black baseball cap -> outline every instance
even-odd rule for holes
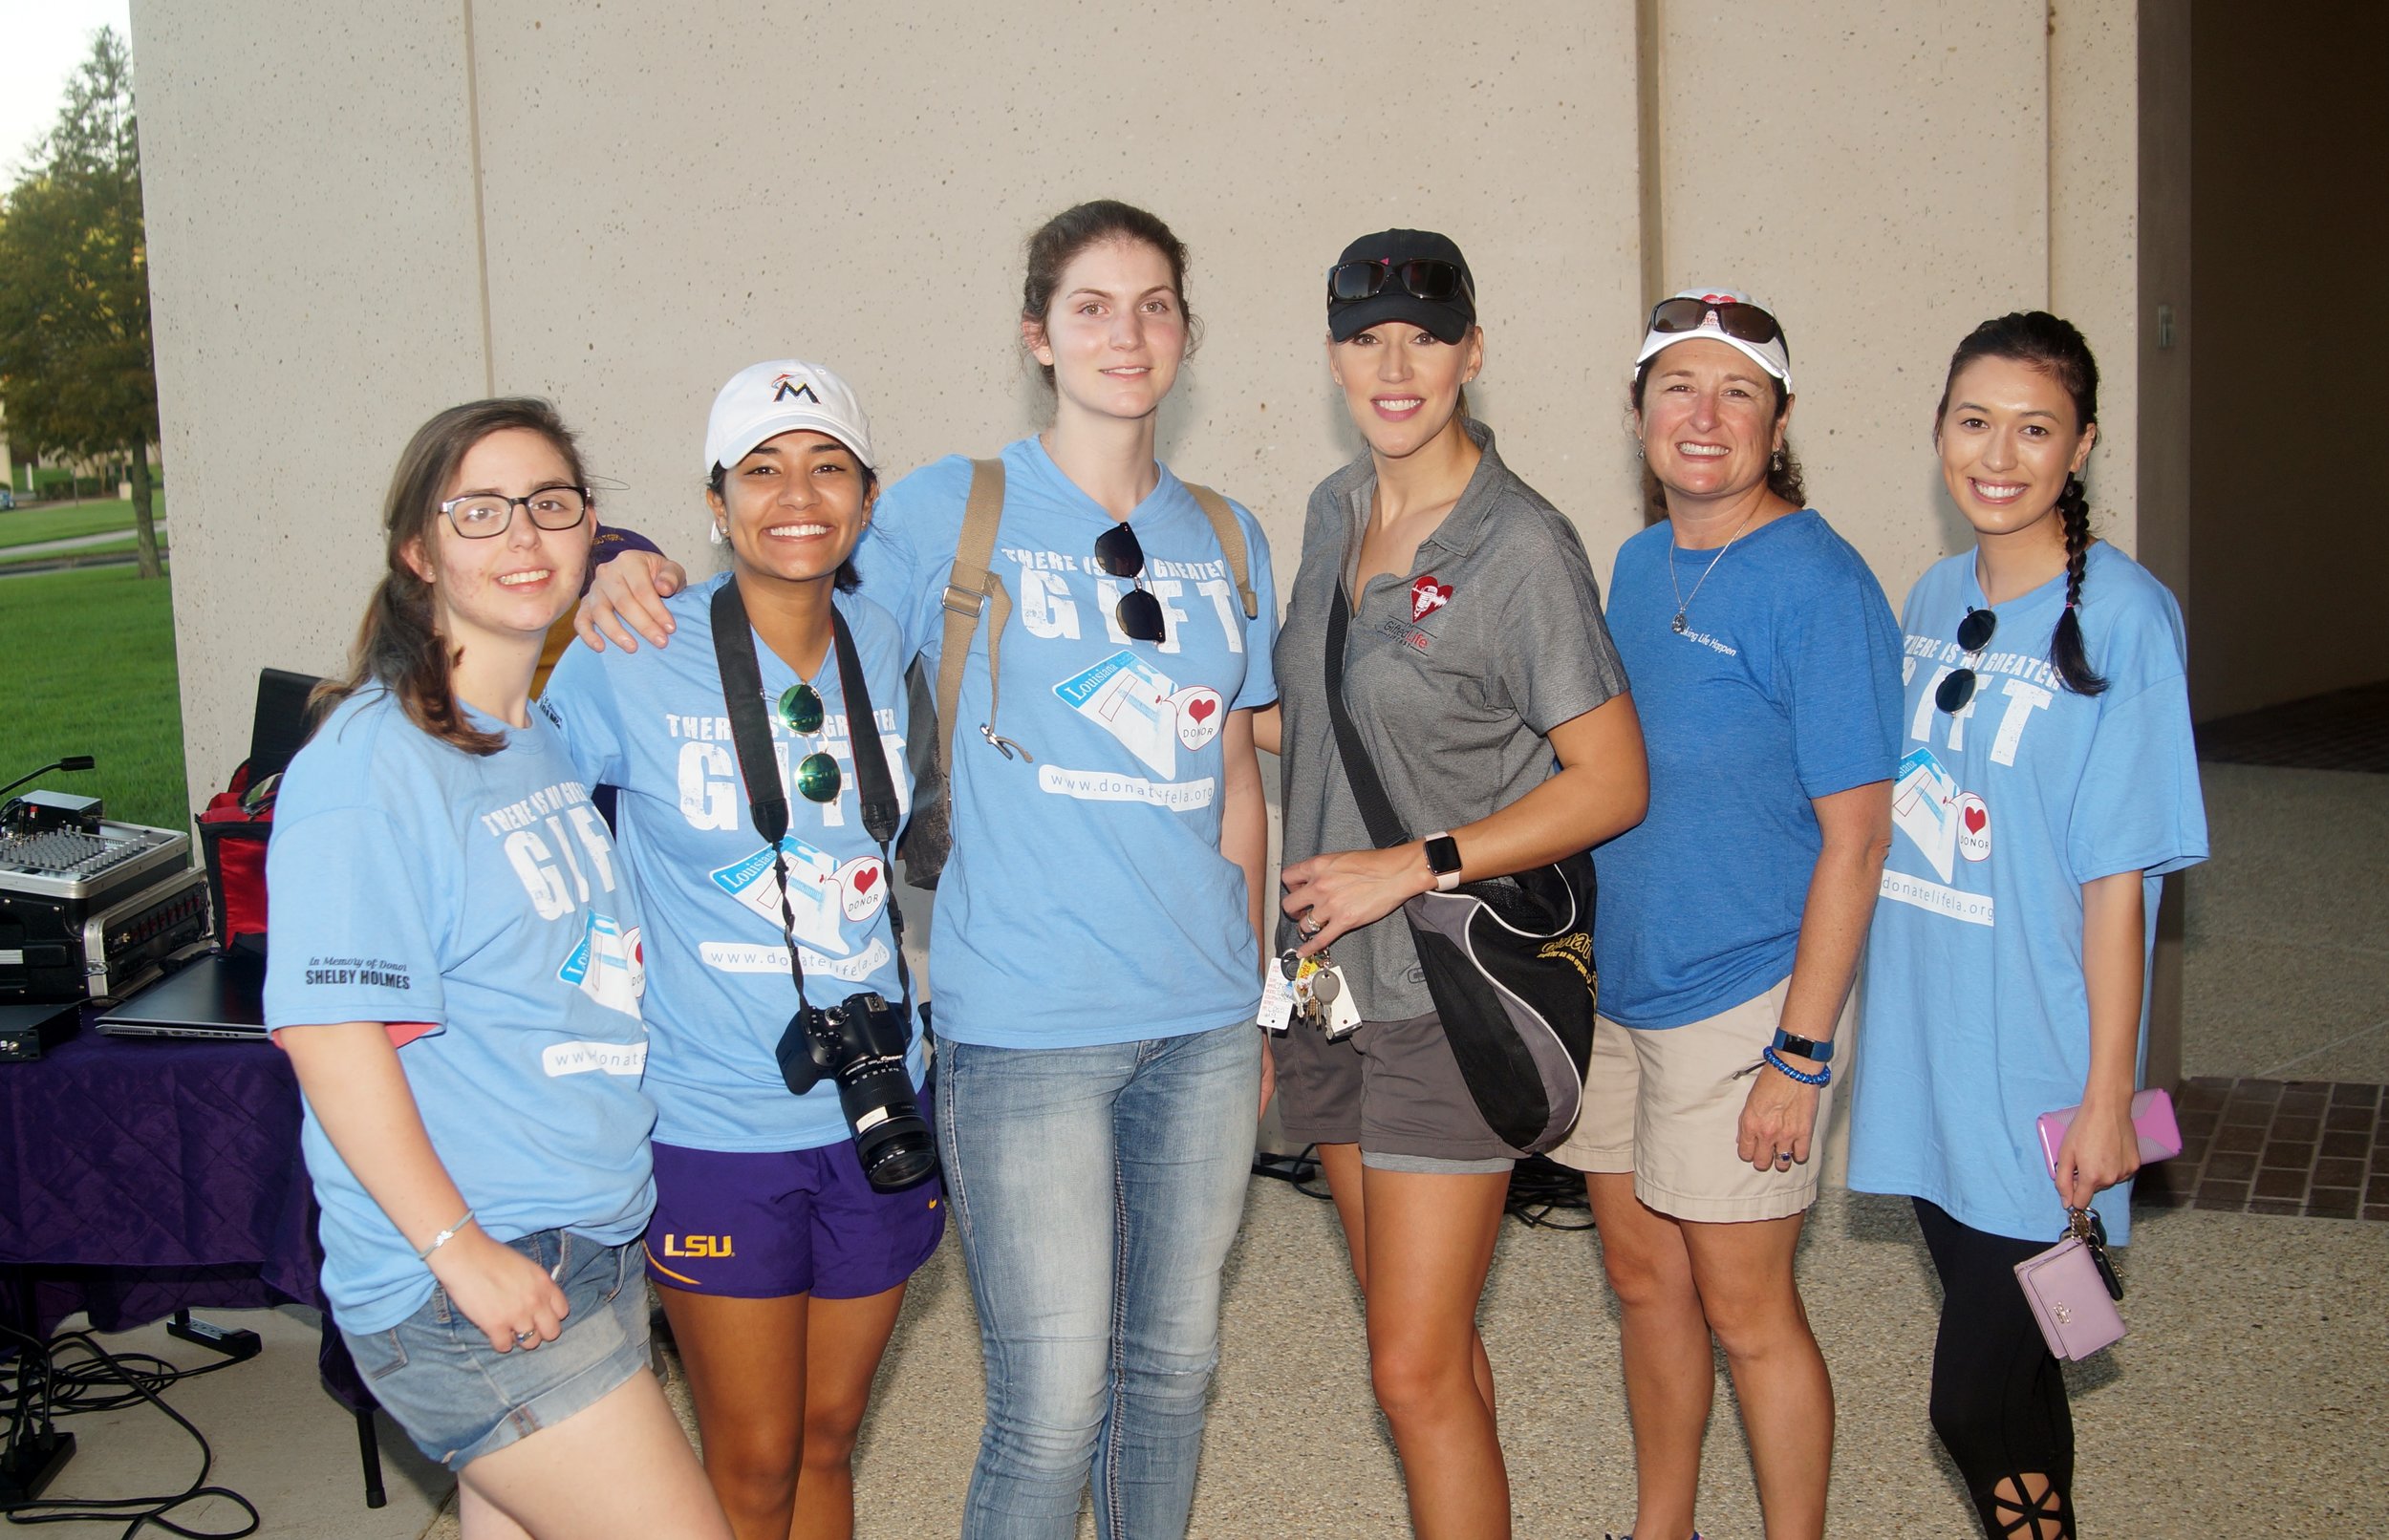
[[[1418,325],[1447,344],[1458,344],[1476,322],[1471,272],[1457,246],[1445,235],[1430,231],[1392,229],[1362,237],[1345,246],[1330,275],[1328,312],[1331,336],[1339,343],[1386,321],[1407,321]],[[1376,292],[1362,299],[1337,299],[1335,273],[1349,265],[1373,264],[1385,269]],[[1404,263],[1448,264],[1458,280],[1447,286],[1429,281],[1416,286],[1440,296],[1423,299],[1402,277]]]

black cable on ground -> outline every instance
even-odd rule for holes
[[[126,1521],[119,1540],[131,1540],[148,1526],[189,1540],[239,1540],[257,1531],[261,1522],[256,1507],[235,1490],[206,1483],[213,1465],[213,1449],[198,1427],[161,1399],[157,1388],[229,1366],[231,1361],[185,1371],[147,1354],[117,1358],[84,1332],[63,1332],[46,1343],[2,1325],[0,1336],[16,1341],[33,1357],[20,1353],[18,1363],[18,1413],[10,1443],[31,1436],[33,1406],[25,1376],[35,1375],[45,1394],[39,1426],[45,1430],[54,1415],[116,1408],[145,1401],[192,1436],[201,1450],[202,1465],[191,1485],[175,1494],[110,1499],[42,1499],[21,1505],[5,1514],[11,1524]],[[209,1497],[225,1498],[248,1516],[247,1524],[236,1529],[210,1530],[189,1528],[165,1516],[186,1505]],[[73,1346],[89,1356],[61,1365],[56,1359],[60,1349]],[[100,1390],[108,1380],[124,1386],[122,1394]],[[131,1361],[158,1366],[154,1368],[129,1367]]]

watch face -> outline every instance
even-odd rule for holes
[[[1447,835],[1428,840],[1424,846],[1431,871],[1438,875],[1458,872],[1463,865],[1453,837]]]

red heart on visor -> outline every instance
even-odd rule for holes
[[[865,893],[877,882],[881,869],[875,865],[859,871],[854,880],[855,890],[859,893]]]
[[[1217,708],[1217,701],[1210,698],[1200,698],[1190,704],[1188,714],[1193,720],[1200,722],[1208,718]]]
[[[1987,813],[1982,807],[1969,806],[1963,810],[1963,821],[1969,832],[1980,832],[1987,822]]]

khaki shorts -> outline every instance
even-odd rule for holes
[[[1788,989],[1788,978],[1763,994],[1709,1018],[1668,1029],[1632,1031],[1604,1016],[1598,1019],[1580,1121],[1565,1142],[1548,1153],[1553,1160],[1584,1172],[1634,1174],[1634,1193],[1645,1206],[1680,1220],[1730,1223],[1779,1218],[1802,1212],[1816,1201],[1833,1088],[1821,1091],[1808,1161],[1786,1169],[1757,1169],[1736,1154],[1739,1119],[1754,1077],[1745,1073],[1773,1039]],[[1848,1042],[1851,1008],[1846,1001],[1834,1037]],[[1845,1068],[1838,1059],[1833,1065],[1838,1079]]]

